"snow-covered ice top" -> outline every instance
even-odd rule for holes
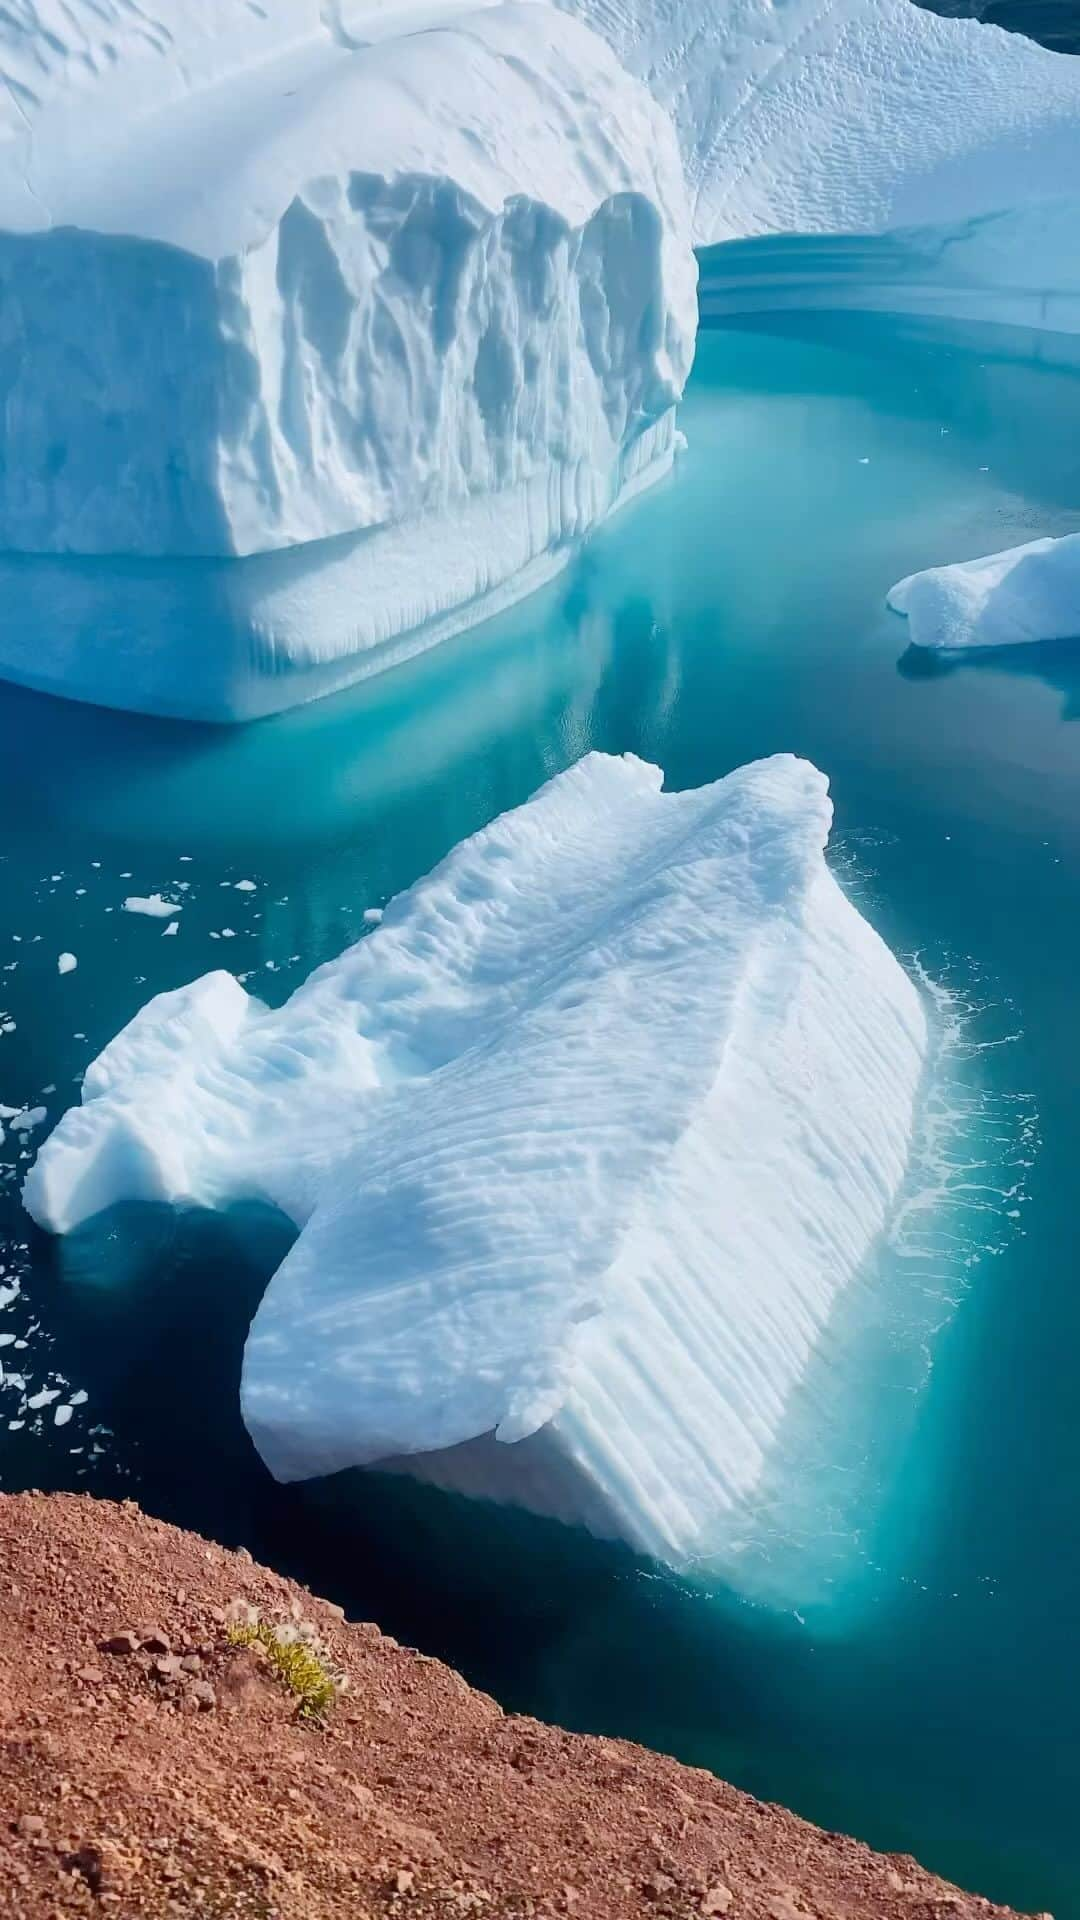
[[[668,117],[585,26],[528,0],[474,10],[369,8],[304,0],[157,0],[25,0],[1,19],[0,296],[5,316],[0,441],[0,546],[30,553],[243,555],[411,522],[484,547],[468,577],[473,597],[501,578],[494,530],[446,526],[482,495],[502,499],[542,482],[532,513],[540,550],[599,517],[646,456],[670,455],[673,415],[691,360],[697,308],[682,168]],[[439,556],[413,540],[413,619],[440,608]],[[400,588],[401,557],[393,555],[384,580],[362,582],[362,602]]]
[[[1039,641],[1080,640],[1080,537],[1079,533],[1059,538],[1044,538],[987,556],[921,571],[900,581],[888,594],[889,606],[908,619],[910,641],[917,646],[946,650],[1011,646]]]
[[[753,764],[702,790],[665,794],[656,767],[593,754],[453,851],[431,875],[391,903],[375,930],[270,1012],[222,971],[151,1001],[86,1072],[82,1099],[48,1140],[26,1182],[25,1204],[41,1224],[62,1232],[123,1197],[218,1206],[243,1197],[274,1202],[301,1230],[258,1310],[246,1347],[241,1398],[246,1422],[269,1468],[282,1480],[381,1462],[569,1519],[676,1562],[712,1547],[721,1519],[752,1497],[791,1397],[838,1296],[883,1227],[904,1173],[928,1035],[920,999],[904,972],[841,891],[822,858],[832,814],[823,775],[787,755]]]
[[[959,228],[983,216],[1067,195],[1073,206],[1071,256],[1043,262],[1077,281],[1077,159],[1080,142],[1080,62],[976,21],[944,18],[903,0],[676,0],[560,0],[606,36],[628,68],[645,79],[676,120],[695,211],[695,236],[700,245],[755,233],[868,233],[911,227]]]

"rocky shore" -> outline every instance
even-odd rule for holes
[[[819,1831],[779,1808],[762,1804],[705,1773],[621,1741],[578,1736],[506,1713],[444,1665],[403,1646],[253,1562],[123,1505],[70,1496],[0,1495],[0,1914],[20,1920],[116,1915],[118,1920],[366,1920],[393,1913],[405,1920],[576,1916],[578,1920],[947,1920],[990,1920],[1009,1911],[949,1887],[904,1856],[879,1856],[852,1839]]]

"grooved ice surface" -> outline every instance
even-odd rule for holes
[[[899,582],[888,594],[889,606],[908,619],[910,640],[917,646],[945,650],[961,650],[1060,640],[1080,640],[1080,533],[1058,538],[1045,538],[977,559],[924,570]]]
[[[381,1462],[582,1524],[676,1563],[708,1550],[724,1517],[752,1498],[787,1407],[837,1299],[883,1227],[904,1174],[928,1035],[920,999],[904,971],[839,889],[822,858],[832,814],[823,775],[791,756],[754,763],[701,790],[664,794],[656,767],[593,754],[453,851],[433,873],[389,905],[379,927],[270,1012],[223,972],[151,1001],[87,1071],[82,1106],[64,1116],[27,1179],[25,1201],[39,1223],[62,1232],[125,1196],[217,1207],[246,1196],[276,1203],[301,1230],[259,1308],[245,1349],[243,1415],[267,1466],[283,1481]]]

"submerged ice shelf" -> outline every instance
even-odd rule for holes
[[[587,27],[530,0],[456,10],[209,0],[132,10],[118,0],[38,0],[0,25],[0,300],[7,320],[0,363],[0,672],[90,699],[211,719],[242,718],[294,703],[429,643],[538,583],[591,525],[668,465],[696,327],[695,273],[682,168],[668,117]]]
[[[921,571],[900,581],[887,595],[890,608],[907,617],[911,642],[916,646],[949,651],[1020,645],[1042,641],[1080,640],[1080,533],[1057,538],[1042,538],[999,553]]]
[[[699,790],[666,794],[656,767],[594,753],[454,850],[431,875],[391,903],[378,927],[271,1012],[222,971],[152,1000],[87,1071],[82,1099],[49,1138],[25,1184],[26,1207],[43,1226],[63,1232],[125,1197],[219,1207],[243,1198],[272,1202],[295,1222],[300,1237],[272,1280],[249,1333],[241,1384],[244,1419],[271,1472],[285,1481],[367,1464],[394,1467],[575,1522],[677,1564],[713,1549],[725,1518],[753,1498],[788,1405],[838,1297],[884,1226],[905,1172],[928,1036],[921,1000],[906,974],[840,890],[823,859],[832,812],[823,775],[792,756],[757,762]]]

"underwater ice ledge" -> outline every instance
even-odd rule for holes
[[[594,753],[470,839],[388,908],[379,927],[271,1011],[222,971],[150,1001],[86,1072],[82,1098],[46,1142],[25,1184],[26,1206],[42,1226],[64,1232],[123,1198],[222,1207],[242,1198],[276,1205],[299,1230],[253,1321],[243,1365],[242,1413],[267,1466],[282,1481],[319,1476],[353,1465],[391,1467],[563,1519],[678,1565],[721,1549],[724,1529],[753,1503],[789,1405],[834,1310],[886,1225],[906,1170],[929,1038],[923,1004],[911,980],[841,891],[823,859],[832,814],[823,775],[789,755],[754,763],[701,790],[665,794],[658,768]]]
[[[669,471],[679,442],[673,410],[641,434],[607,475],[587,463],[551,468],[514,488],[476,496],[438,518],[428,516],[248,558],[158,558],[0,554],[0,675],[37,689],[103,705],[211,722],[248,721],[324,695],[395,665],[501,610],[544,584],[568,562],[582,533]]]

